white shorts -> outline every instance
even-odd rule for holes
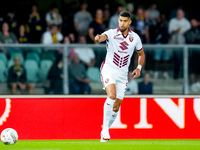
[[[125,76],[119,75],[109,70],[103,68],[101,71],[101,79],[103,86],[104,91],[106,87],[111,84],[115,84],[116,88],[116,98],[121,99],[123,99],[125,94],[126,88],[128,84],[128,78],[125,74]]]

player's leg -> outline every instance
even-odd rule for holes
[[[113,106],[113,112],[114,112],[112,116],[112,118],[109,123],[109,129],[115,120],[118,114],[118,112],[122,102],[122,99],[116,98],[116,99]]]
[[[113,113],[112,118],[109,123],[109,129],[115,120],[118,114],[118,112],[120,108],[125,92],[127,85],[127,81],[128,83],[127,79],[124,79],[123,77],[117,81],[116,84],[116,97],[115,101],[113,105],[113,109],[114,115]]]
[[[101,133],[101,142],[106,142],[110,139],[109,130],[109,129],[115,120],[118,114],[119,109],[121,105],[124,94],[123,94],[125,91],[120,92],[118,95],[119,98],[116,98],[116,85],[114,84],[112,84],[106,87],[107,96],[108,96],[104,104],[104,112],[103,125],[103,129]]]
[[[106,89],[107,94],[107,98],[104,104],[104,108],[103,121],[103,129],[101,133],[101,135],[103,139],[101,142],[106,142],[110,139],[109,130],[110,125],[113,119],[113,115],[114,116],[116,115],[114,111],[113,110],[113,106],[115,102],[116,96],[116,89],[115,84],[111,84],[107,86]],[[102,141],[105,140],[107,141]]]
[[[122,99],[116,98],[115,102],[113,106],[113,110],[114,112],[118,112],[119,109],[121,105],[122,101]]]

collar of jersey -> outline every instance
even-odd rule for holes
[[[119,28],[119,26],[117,29],[117,33],[119,33],[125,38],[132,33],[131,29],[129,27],[128,30],[129,31],[128,34],[125,36],[123,35]]]

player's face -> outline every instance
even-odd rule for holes
[[[126,31],[131,23],[131,19],[127,17],[124,17],[120,16],[118,20],[119,26],[120,31],[122,32]]]

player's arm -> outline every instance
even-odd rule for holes
[[[133,78],[134,80],[134,78],[138,78],[140,76],[140,72],[144,63],[145,59],[145,54],[142,48],[141,50],[137,51],[139,57],[138,58],[138,67],[134,70],[132,74],[134,75]]]
[[[97,34],[95,37],[95,42],[102,42],[106,40],[108,39],[106,38],[108,38],[106,34],[101,35]]]

